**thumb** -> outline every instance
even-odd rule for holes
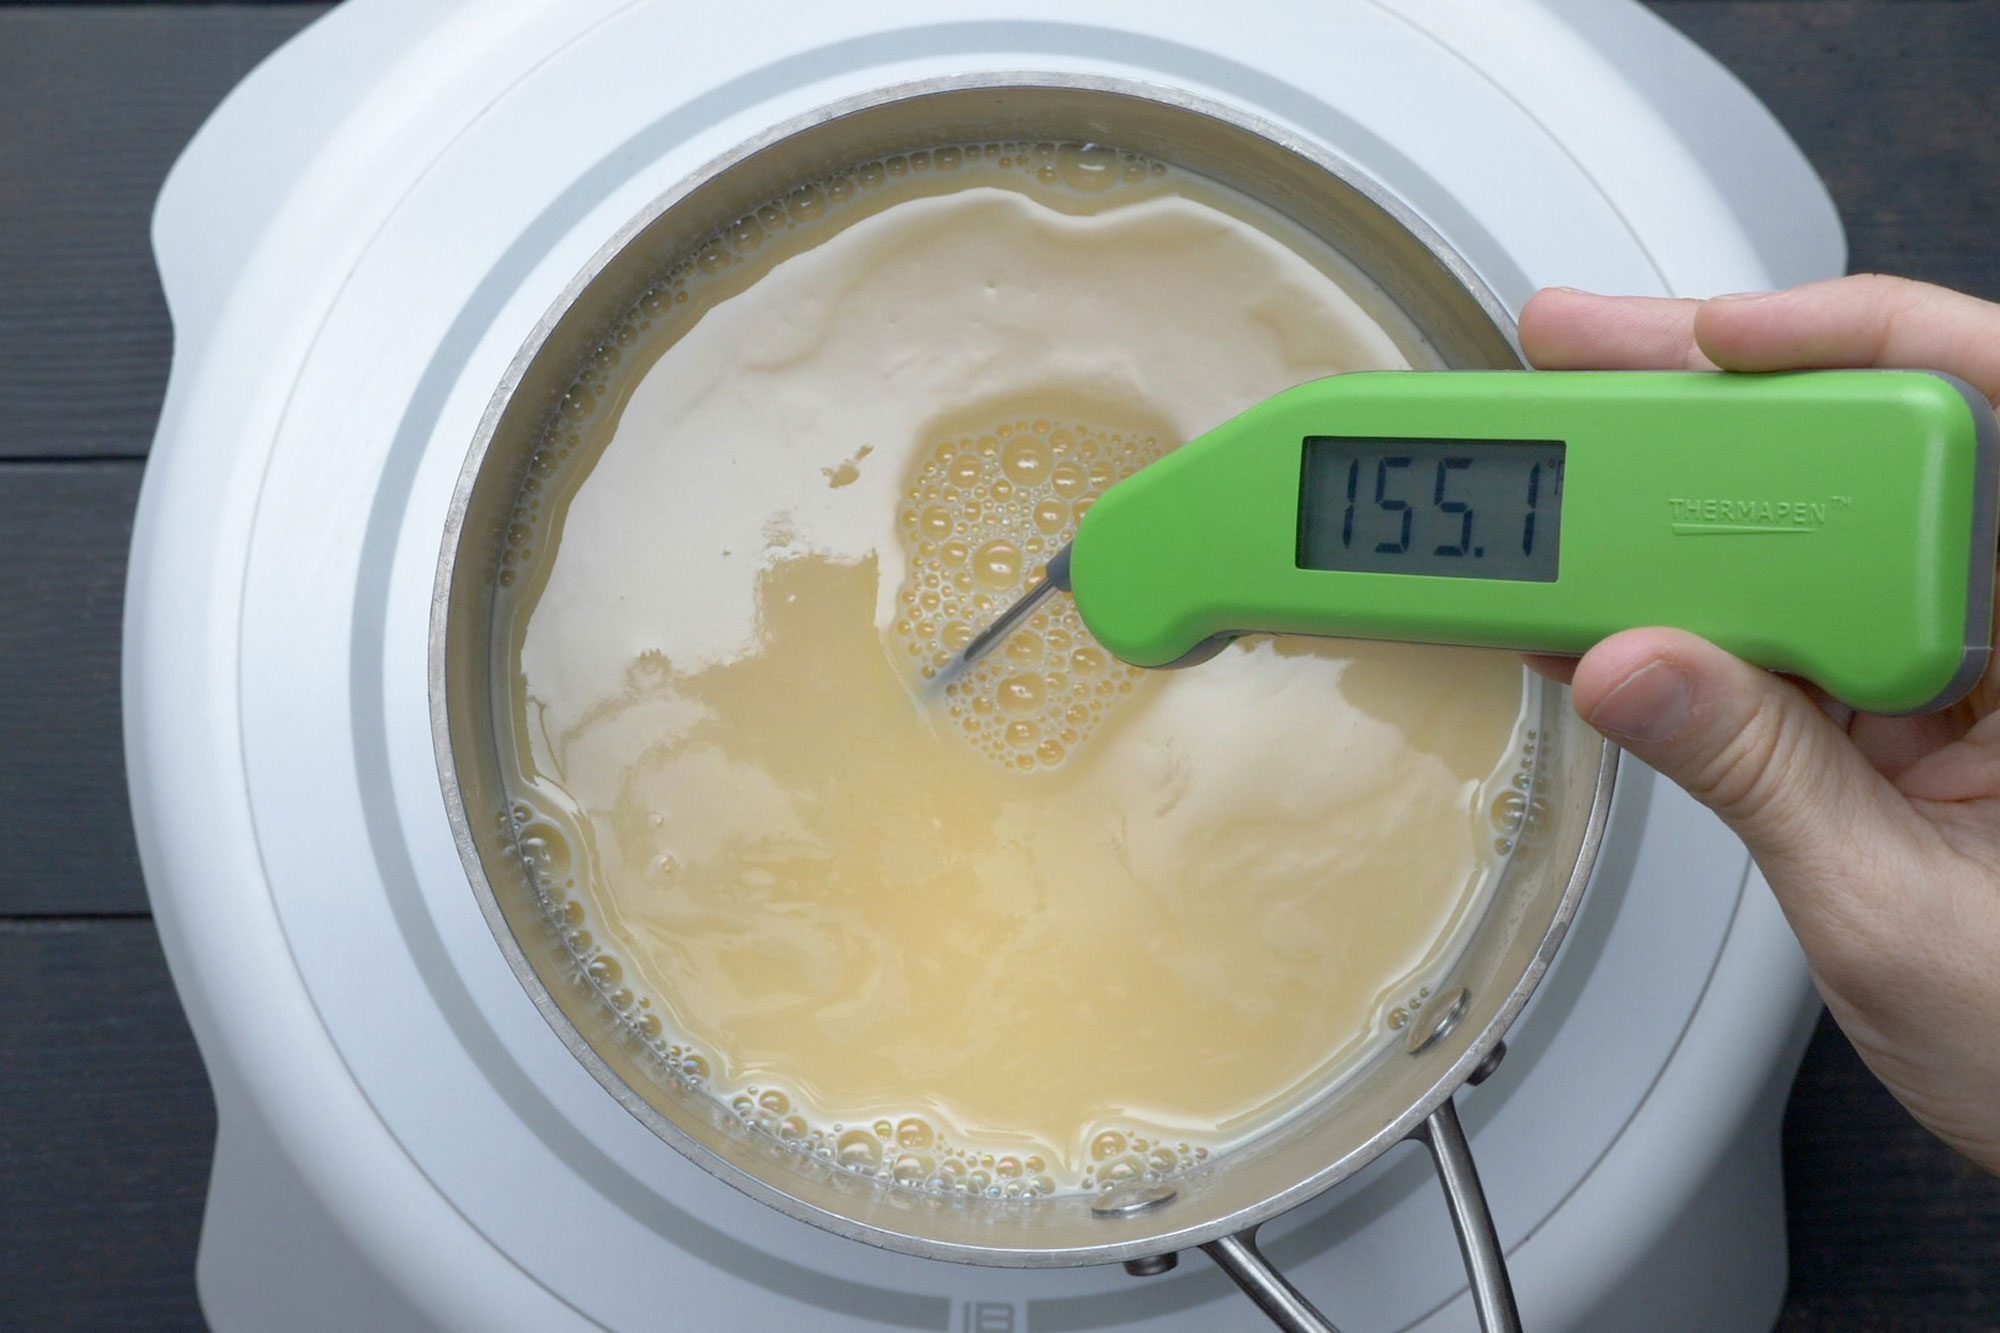
[[[1710,807],[1742,838],[1775,886],[1818,882],[1851,862],[1845,851],[1884,836],[1902,801],[1828,717],[1797,685],[1748,664],[1693,635],[1673,629],[1638,629],[1617,634],[1596,646],[1578,663],[1573,681],[1574,704],[1586,722]]]

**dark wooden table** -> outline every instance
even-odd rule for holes
[[[322,11],[321,5],[0,5],[0,568],[0,805],[9,849],[0,860],[0,1330],[200,1327],[191,1276],[214,1124],[213,1103],[154,936],[129,830],[118,718],[119,620],[130,517],[167,370],[171,336],[146,242],[149,211],[163,171],[215,102],[257,60]],[[1660,0],[1656,10],[1709,49],[1770,104],[1826,176],[1846,218],[1855,268],[1904,272],[2000,299],[2000,0]],[[1918,1130],[1867,1074],[1836,1029],[1821,1027],[1799,1076],[1784,1126],[1792,1279],[1782,1330],[2000,1329],[2000,1184],[1965,1165]]]

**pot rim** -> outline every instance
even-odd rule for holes
[[[1046,1268],[1127,1262],[1198,1246],[1254,1228],[1334,1187],[1413,1134],[1485,1063],[1537,988],[1570,925],[1597,859],[1607,824],[1619,751],[1603,741],[1582,840],[1559,902],[1526,970],[1487,1025],[1421,1098],[1351,1151],[1253,1205],[1169,1232],[1085,1246],[980,1245],[948,1242],[863,1222],[795,1197],[713,1151],[663,1114],[615,1071],[560,1007],[503,913],[476,842],[459,777],[453,742],[447,654],[450,594],[464,542],[468,511],[503,415],[563,317],[639,234],[714,178],[788,138],[855,114],[927,96],[990,90],[1099,93],[1158,104],[1269,141],[1361,195],[1411,235],[1474,301],[1511,346],[1518,347],[1512,316],[1481,277],[1429,224],[1356,167],[1274,122],[1170,86],[1123,77],[1025,70],[926,78],[891,84],[829,103],[778,123],[703,164],[644,207],[599,248],[538,320],[501,378],[474,435],[447,509],[429,615],[427,685],[434,754],[452,836],[482,914],[511,970],[550,1028],[601,1087],[651,1132],[710,1175],[786,1216],[883,1249],[924,1258],[995,1267]],[[1033,1201],[1008,1201],[1006,1207],[1033,1207]]]

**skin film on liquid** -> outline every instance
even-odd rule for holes
[[[1033,580],[1098,494],[1158,456],[1282,388],[1336,371],[1434,365],[1429,349],[1337,255],[1254,203],[1138,155],[1085,145],[979,144],[882,159],[802,186],[738,222],[662,276],[597,351],[550,422],[515,515],[500,573],[502,725],[516,839],[552,914],[599,991],[678,1077],[799,1150],[919,1189],[1024,1197],[1178,1173],[1286,1117],[1379,1050],[1450,958],[1503,861],[1531,739],[1523,730],[1533,688],[1511,655],[1397,645],[1256,638],[1188,672],[1144,673],[1110,659],[1059,596],[947,692],[930,677]]]

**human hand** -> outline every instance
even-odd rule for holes
[[[1800,940],[1826,1005],[1870,1068],[1926,1127],[1988,1171],[2000,1172],[2000,689],[2000,656],[1965,701],[1940,714],[1897,718],[1856,715],[1787,679],[1756,669],[1690,633],[1637,628],[1609,637],[1576,662],[1536,659],[1534,668],[1572,682],[1575,707],[1587,722],[1712,808],[1746,842]],[[1602,297],[1559,288],[1538,292],[1523,311],[1519,333],[1530,362],[1544,369],[1724,369],[1738,371],[1871,366],[1942,370],[1961,377],[1991,399],[2000,394],[2000,305],[1908,280],[1866,274],[1779,292],[1700,301]]]

